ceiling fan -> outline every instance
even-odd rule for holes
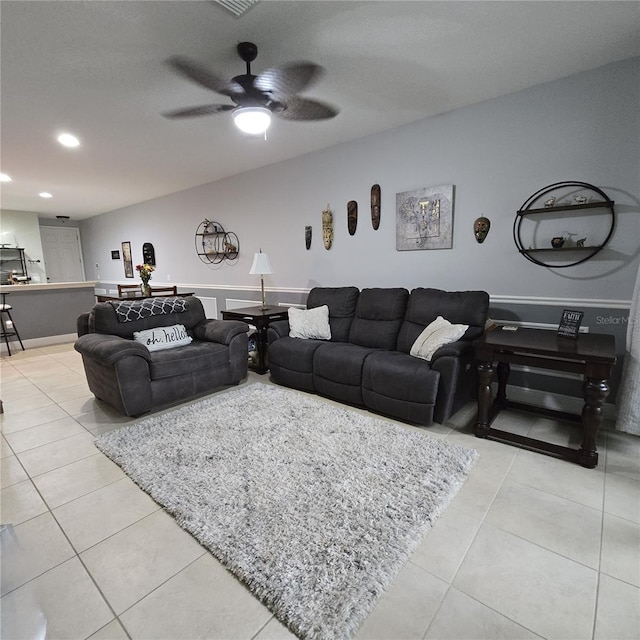
[[[265,132],[271,122],[271,115],[287,120],[306,121],[329,119],[339,114],[337,109],[323,102],[301,97],[296,95],[323,76],[324,70],[320,65],[308,62],[295,62],[266,70],[256,76],[251,73],[251,63],[257,56],[257,46],[249,42],[242,42],[237,45],[238,56],[246,63],[246,73],[226,81],[199,63],[183,56],[173,56],[166,61],[177,72],[202,86],[230,98],[234,104],[214,104],[174,110],[161,114],[167,118],[175,119],[208,115],[232,111],[236,126],[247,133],[260,134]]]

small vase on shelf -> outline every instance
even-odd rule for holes
[[[151,296],[151,288],[147,280],[147,282],[142,281],[141,287],[142,295],[147,297]]]

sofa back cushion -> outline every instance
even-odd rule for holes
[[[331,331],[331,341],[338,342],[347,342],[359,295],[359,290],[355,287],[313,287],[308,295],[307,304],[307,308],[316,308],[324,305],[328,306],[329,312],[329,323]]]
[[[417,288],[412,290],[406,309],[406,314],[398,338],[398,350],[410,354],[411,347],[423,330],[440,315],[453,324],[465,324],[470,326],[461,339],[471,341],[483,333],[488,314],[489,302],[489,295],[483,291],[464,291],[450,292],[427,288]]]
[[[373,288],[361,290],[349,336],[349,342],[360,346],[390,350],[396,350],[398,334],[403,321],[410,292],[403,288]]]
[[[181,324],[189,331],[199,322],[205,318],[205,313],[201,301],[193,296],[181,298],[186,304],[186,310],[182,312],[164,313],[126,322],[119,321],[113,304],[109,302],[99,303],[94,306],[90,314],[89,323],[89,332],[114,335],[133,340],[133,333],[159,327],[166,327]]]

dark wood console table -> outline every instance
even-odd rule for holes
[[[251,369],[260,374],[264,374],[268,371],[267,342],[267,329],[270,322],[278,320],[288,320],[288,309],[283,307],[269,307],[265,309],[259,306],[222,311],[222,320],[241,320],[256,327],[255,337],[258,362],[254,365],[250,365]]]
[[[612,368],[616,361],[614,336],[607,334],[580,333],[577,339],[559,337],[555,331],[519,327],[514,331],[508,331],[501,327],[474,341],[479,376],[478,401],[478,413],[474,428],[475,435],[482,438],[492,438],[551,454],[570,460],[588,468],[596,468],[598,461],[596,436],[602,421],[604,403],[610,391],[609,382]],[[511,363],[582,374],[584,379],[583,388],[585,402],[581,416],[511,401],[506,399],[506,387]],[[538,413],[543,415],[581,422],[583,429],[583,440],[580,449],[565,447],[492,428],[491,423],[502,408],[510,408]],[[492,404],[491,382],[494,372],[497,372],[498,388],[496,398]]]

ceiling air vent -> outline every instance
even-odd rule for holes
[[[220,6],[237,17],[241,17],[261,0],[211,0],[213,4]]]

